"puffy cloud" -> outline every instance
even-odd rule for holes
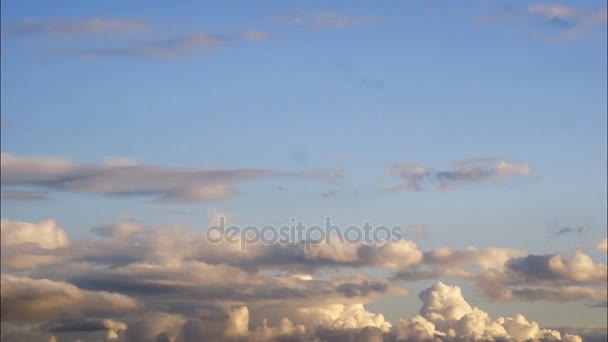
[[[249,311],[246,306],[242,306],[232,310],[232,311],[226,325],[225,332],[226,336],[246,336],[249,332]]]
[[[570,257],[564,256],[560,254],[544,255],[529,255],[523,258],[517,258],[509,261],[507,265],[509,271],[519,278],[524,278],[526,281],[534,283],[547,281],[553,284],[566,283],[606,284],[608,276],[606,265],[601,263],[594,263],[590,256],[581,251],[576,251],[574,255]],[[511,283],[517,280],[510,279]]]
[[[521,300],[548,301],[600,301],[606,297],[606,288],[597,288],[597,285],[606,285],[607,269],[605,264],[595,262],[586,254],[580,251],[569,257],[560,254],[542,255],[530,255],[523,251],[501,248],[489,248],[481,249],[470,247],[464,250],[442,247],[424,253],[423,261],[419,264],[396,273],[393,278],[411,281],[430,279],[455,278],[471,281],[489,298],[501,301]]]
[[[472,183],[476,183],[488,181],[500,181],[508,178],[526,176],[531,175],[532,170],[529,164],[515,164],[505,160],[490,158],[475,158],[452,163],[453,168],[449,170],[433,171],[426,166],[410,162],[397,163],[389,165],[386,171],[388,175],[395,175],[400,177],[405,183],[384,189],[387,191],[396,191],[400,190],[411,191],[418,191],[424,189],[424,183],[430,183],[442,190],[448,189],[461,184]]]
[[[190,202],[214,200],[236,195],[236,190],[229,184],[266,178],[277,177],[302,179],[329,178],[329,174],[319,171],[312,174],[308,171],[304,172],[289,173],[263,169],[230,169],[156,166],[133,163],[122,163],[110,162],[103,164],[79,164],[66,159],[43,157],[24,157],[1,153],[1,182],[3,187],[26,186],[48,190],[95,193],[104,195],[127,196],[150,196],[160,201],[181,202]]]
[[[1,246],[6,247],[21,244],[32,244],[45,249],[52,249],[68,246],[68,237],[64,230],[59,227],[54,220],[50,220],[34,223],[11,221],[4,219],[0,221],[1,239]]]
[[[484,311],[469,304],[463,297],[459,288],[439,283],[421,293],[423,303],[420,315],[407,319],[392,327],[382,314],[367,311],[363,305],[382,297],[405,295],[407,291],[391,280],[414,280],[456,278],[471,282],[491,298],[497,300],[604,301],[606,297],[605,282],[606,266],[580,251],[569,257],[560,254],[531,255],[523,251],[504,248],[468,248],[461,250],[445,247],[423,252],[412,241],[390,241],[371,245],[328,243],[305,245],[275,245],[253,244],[242,250],[239,244],[209,243],[202,231],[191,231],[175,226],[142,226],[134,221],[93,228],[96,238],[49,244],[49,238],[29,233],[22,237],[5,240],[3,227],[2,282],[3,319],[12,322],[46,322],[47,332],[58,336],[96,336],[133,341],[162,340],[252,340],[316,338],[323,340],[434,340],[451,341],[481,339],[501,341],[516,340],[526,336],[533,340],[577,340],[550,330],[546,331],[521,316],[493,319]],[[366,275],[368,268],[395,273],[393,279]],[[54,237],[59,229],[55,224],[45,224],[53,229],[47,229]],[[212,211],[209,216],[213,220],[222,213]],[[20,226],[39,225],[20,222]],[[120,322],[113,325],[102,319]]]
[[[480,340],[489,341],[504,340],[527,341],[561,340],[572,341],[581,340],[578,336],[566,335],[563,340],[560,332],[548,329],[541,329],[537,322],[530,322],[523,316],[519,314],[512,318],[501,317],[493,321],[488,314],[482,310],[469,304],[464,298],[459,287],[448,285],[439,282],[421,293],[419,297],[424,304],[420,310],[420,315],[406,321],[401,321],[396,333],[406,340],[421,341],[434,337],[449,341],[458,340],[476,341]]]
[[[444,332],[436,331],[434,324],[423,317],[419,315],[417,315],[407,320],[401,319],[395,330],[396,336],[399,341],[430,341],[434,340],[436,336],[444,336]]]
[[[305,322],[304,324],[311,327],[318,326],[340,330],[357,329],[368,327],[374,327],[383,332],[389,332],[392,326],[389,322],[385,320],[383,314],[375,314],[366,310],[362,304],[352,304],[350,305],[337,304],[333,305],[328,305],[317,307],[308,307],[297,309],[295,316],[297,322]]]
[[[504,248],[483,248],[469,247],[463,250],[460,250],[448,247],[441,247],[423,253],[423,261],[413,267],[401,270],[395,274],[395,278],[412,281],[427,279],[438,279],[444,277],[450,277],[466,279],[475,279],[480,272],[504,272],[506,262],[514,258],[527,255],[527,253],[519,250]]]
[[[67,314],[76,316],[87,315],[93,315],[116,312],[122,312],[135,309],[138,305],[135,299],[121,294],[104,291],[87,291],[65,282],[61,282],[44,279],[35,279],[7,274],[1,274],[1,281],[2,317],[3,321],[41,321]]]

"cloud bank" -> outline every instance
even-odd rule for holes
[[[237,245],[207,242],[202,231],[191,231],[175,226],[143,226],[133,221],[92,228],[93,238],[73,240],[52,220],[33,223],[2,220],[2,304],[3,340],[35,339],[81,340],[158,341],[260,341],[273,340],[390,341],[581,341],[580,337],[544,328],[520,315],[494,318],[465,300],[459,287],[444,284],[447,278],[471,283],[489,299],[499,301],[540,300],[558,302],[597,302],[606,300],[606,264],[594,262],[587,253],[537,255],[518,250],[502,248],[470,248],[462,250],[446,247],[423,251],[412,241],[394,241],[376,244],[319,244],[308,250],[299,245],[253,245],[242,251]],[[392,324],[381,313],[370,312],[365,305],[379,299],[408,295],[409,291],[401,286],[425,280],[434,284],[418,295],[423,304],[417,315]],[[390,276],[377,276],[381,269]]]

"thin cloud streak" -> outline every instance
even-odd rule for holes
[[[309,170],[294,172],[285,172],[266,169],[245,168],[235,169],[160,166],[112,161],[100,164],[82,164],[59,158],[37,157],[21,157],[2,152],[1,163],[1,184],[9,190],[13,187],[29,187],[49,191],[79,192],[94,193],[104,195],[134,197],[149,197],[162,202],[191,202],[216,200],[234,196],[239,192],[233,185],[237,183],[264,179],[279,178],[298,180],[332,180],[336,175],[324,170]]]
[[[117,36],[139,34],[147,32],[151,29],[149,25],[139,20],[119,18],[91,18],[79,20],[26,18],[3,28],[2,33],[8,35],[44,35],[73,36],[77,35],[84,36]]]
[[[252,42],[267,40],[271,37],[270,33],[262,31],[247,31],[237,34],[220,34],[204,32],[188,35],[177,36],[169,39],[152,41],[141,43],[135,43],[124,46],[116,47],[108,47],[84,49],[76,50],[75,53],[82,57],[100,57],[123,56],[147,56],[168,58],[169,57],[177,57],[191,54],[208,52],[233,43]]]
[[[290,11],[284,15],[284,20],[288,25],[298,27],[304,27],[309,29],[322,30],[329,30],[342,29],[360,26],[373,23],[379,22],[381,18],[369,16],[352,16],[331,11],[314,11],[297,8]]]

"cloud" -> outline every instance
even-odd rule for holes
[[[167,57],[176,57],[198,53],[202,53],[217,49],[228,44],[237,43],[262,41],[270,38],[270,33],[261,31],[245,31],[237,34],[220,34],[205,32],[187,35],[177,36],[169,39],[152,41],[141,43],[134,43],[120,47],[108,47],[84,49],[76,51],[79,56],[86,57],[138,56]]]
[[[379,18],[370,16],[358,17],[341,14],[331,11],[312,11],[297,8],[292,10],[285,15],[285,20],[288,25],[320,30],[342,29],[364,25],[380,21]]]
[[[489,248],[481,249],[470,247],[463,251],[445,247],[425,252],[423,261],[409,268],[396,272],[393,278],[409,281],[418,281],[428,279],[443,279],[448,278],[461,279],[473,282],[488,298],[499,301],[557,301],[561,302],[576,301],[602,301],[607,295],[606,289],[607,265],[600,263],[596,263],[587,255],[580,250],[570,257],[559,254],[533,255],[522,251],[500,248]]]
[[[544,37],[546,39],[553,42],[565,42],[575,40],[585,35],[594,28],[606,25],[607,22],[608,12],[606,8],[599,9],[591,11],[581,9],[557,4],[532,4],[524,10],[516,10],[510,9],[497,14],[487,15],[477,19],[473,22],[483,24],[492,23],[509,19],[519,19],[531,21],[535,21],[542,20],[548,24],[556,27],[560,30],[559,34]],[[534,30],[533,35],[543,37],[543,34]]]
[[[51,333],[61,333],[78,332],[76,333],[102,331],[106,333],[106,340],[111,340],[118,339],[121,334],[127,329],[127,325],[123,322],[107,319],[86,319],[84,320],[65,320],[57,321],[47,325],[43,329]]]
[[[59,35],[66,36],[70,35],[97,36],[107,35],[116,36],[136,34],[143,33],[149,31],[150,27],[143,22],[131,19],[111,18],[90,18],[79,20],[27,18],[7,26],[3,28],[2,33],[9,35]]]
[[[232,169],[160,166],[140,164],[134,162],[124,163],[82,164],[59,158],[39,157],[22,157],[2,152],[1,159],[1,182],[3,187],[11,187],[26,186],[51,191],[82,192],[118,196],[140,196],[149,197],[162,202],[193,202],[217,200],[237,195],[238,191],[233,187],[234,183],[272,178],[299,179],[330,179],[335,176],[321,170],[304,171],[292,173],[261,169]]]
[[[65,282],[61,282],[44,279],[35,279],[7,274],[1,274],[1,281],[0,294],[2,301],[2,321],[33,322],[38,322],[66,315],[80,316],[85,315],[94,315],[123,312],[137,308],[137,301],[132,298],[120,294],[103,291],[87,291]]]
[[[383,189],[386,191],[419,191],[423,190],[426,183],[431,183],[441,190],[449,189],[462,184],[492,181],[496,182],[515,177],[525,177],[531,175],[532,170],[529,164],[515,164],[504,160],[492,158],[478,158],[460,161],[453,164],[453,170],[432,171],[429,167],[420,164],[409,162],[405,162],[390,164],[386,169],[386,173],[390,176],[397,176],[402,179],[404,183]]]
[[[0,227],[2,239],[1,242],[2,247],[7,247],[22,244],[32,244],[45,249],[53,249],[68,246],[68,237],[65,231],[60,228],[54,220],[49,220],[36,223],[19,222],[2,219],[0,222]]]
[[[519,314],[514,317],[500,317],[493,321],[485,311],[471,305],[465,300],[459,287],[438,282],[420,293],[419,298],[424,303],[420,311],[420,316],[416,316],[408,320],[402,320],[397,330],[400,337],[414,341],[423,341],[435,337],[443,341],[475,341],[479,340],[490,341],[502,340],[529,341],[553,340],[558,341],[581,341],[580,336],[566,335],[562,337],[560,332],[547,329],[541,329],[537,323],[528,321],[524,316]]]
[[[577,341],[575,337],[546,329],[520,315],[493,319],[484,311],[471,305],[463,298],[460,288],[439,282],[421,293],[422,307],[418,315],[391,325],[382,314],[368,311],[364,305],[378,299],[406,295],[409,291],[397,285],[397,281],[412,281],[456,279],[472,284],[491,300],[509,301],[602,302],[606,297],[606,266],[580,251],[570,256],[560,254],[536,255],[508,248],[467,248],[462,250],[444,247],[422,252],[413,241],[396,241],[374,244],[319,244],[307,249],[300,245],[251,245],[243,251],[238,244],[212,243],[206,240],[202,231],[191,231],[175,226],[143,226],[135,222],[122,222],[92,229],[93,237],[86,239],[55,238],[65,232],[52,221],[29,223],[4,220],[2,242],[2,315],[4,324],[38,323],[40,338],[53,334],[59,339],[110,339],[134,341],[166,340],[265,341],[271,339],[328,340],[455,341],[482,339],[494,341]],[[25,232],[22,237],[5,239],[4,232]],[[7,340],[14,339],[24,332],[22,328]],[[218,211],[210,211],[210,219],[222,214]],[[393,273],[393,277],[378,276]]]
[[[587,284],[606,284],[608,275],[606,265],[599,263],[594,263],[590,256],[581,251],[577,251],[571,258],[560,254],[544,255],[529,255],[523,258],[518,258],[511,260],[507,263],[508,270],[513,273],[519,278],[523,278],[529,282],[548,282],[552,284],[561,284],[559,283],[574,284],[580,283]]]
[[[565,23],[566,30],[556,37],[552,39],[556,41],[566,41],[573,40],[578,38],[594,27],[604,25],[607,23],[608,12],[606,8],[601,9],[594,12],[588,12],[581,10],[575,8],[557,5],[533,5],[528,8],[528,12],[539,15],[552,22]]]
[[[24,201],[28,202],[35,201],[40,201],[48,199],[48,197],[42,194],[32,192],[22,191],[2,191],[0,195],[1,199],[4,200]]]
[[[565,6],[557,5],[548,5],[537,4],[528,6],[528,12],[535,14],[541,15],[549,19],[557,18],[564,19],[572,18],[581,15],[580,11],[574,8]]]
[[[600,242],[599,241],[596,247],[597,250],[603,252],[608,252],[608,238],[604,237]]]

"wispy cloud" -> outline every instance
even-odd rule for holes
[[[546,37],[549,41],[558,42],[572,41],[583,36],[595,27],[606,25],[607,21],[607,9],[604,8],[593,11],[585,10],[578,8],[556,4],[533,4],[524,9],[503,8],[497,13],[484,16],[474,19],[473,23],[486,24],[513,19],[541,20],[562,30],[559,34]],[[542,34],[538,32],[534,32],[535,37]]]
[[[49,199],[46,195],[36,192],[20,191],[2,191],[0,196],[2,200],[25,201],[29,202],[32,201],[39,201]]]
[[[352,16],[331,11],[314,11],[299,8],[289,11],[284,17],[287,24],[293,26],[306,27],[306,28],[323,30],[332,29],[340,29],[364,25],[380,21],[380,18],[371,16]]]
[[[23,157],[2,153],[1,164],[2,169],[1,180],[2,186],[7,188],[24,186],[51,191],[84,192],[118,196],[147,196],[163,202],[191,202],[215,200],[237,195],[238,191],[234,188],[234,183],[272,178],[301,179],[330,179],[335,176],[323,170],[313,170],[294,172],[283,172],[265,169],[246,168],[236,169],[161,166],[140,164],[132,161],[114,160],[100,164],[82,164],[59,158],[37,157]]]
[[[97,36],[106,35],[113,35],[117,36],[135,34],[146,32],[150,30],[149,25],[139,20],[119,18],[91,18],[79,20],[26,18],[2,28],[2,33],[9,35],[61,35],[65,36],[72,35]]]
[[[233,43],[252,41],[262,41],[270,38],[270,33],[262,31],[246,31],[238,34],[218,34],[205,32],[188,35],[177,36],[169,39],[159,40],[140,43],[133,43],[128,45],[115,47],[103,47],[77,50],[76,53],[81,56],[88,57],[130,56],[175,57],[190,54],[207,52],[228,44]]]
[[[529,176],[532,171],[529,164],[515,164],[505,160],[492,158],[478,158],[460,161],[452,164],[453,169],[447,170],[434,171],[427,166],[411,162],[404,162],[391,164],[386,168],[386,173],[391,176],[399,176],[404,182],[398,185],[383,189],[386,191],[419,191],[423,190],[426,183],[430,183],[442,190],[449,189],[459,184],[472,183],[478,183],[488,181],[499,181],[507,178],[519,176]]]

